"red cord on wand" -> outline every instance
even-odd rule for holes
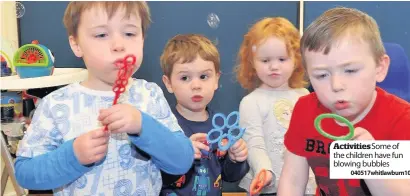
[[[120,68],[118,71],[117,78],[112,89],[115,94],[114,100],[113,101],[113,105],[117,104],[119,98],[121,94],[121,93],[125,92],[126,88],[129,79],[133,73],[134,67],[135,69],[136,57],[133,55],[128,55],[123,58],[124,59],[117,60],[115,65]],[[106,125],[104,130],[108,132],[108,126]]]

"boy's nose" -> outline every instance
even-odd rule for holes
[[[345,89],[344,82],[343,78],[341,76],[333,75],[331,78],[331,85],[332,89],[334,92],[338,92],[343,90]]]
[[[191,88],[194,90],[200,89],[201,87],[201,82],[199,80],[195,79],[194,78],[191,82]]]
[[[125,51],[125,40],[120,36],[115,36],[112,41],[112,51],[117,52],[121,52]]]
[[[121,45],[116,45],[118,46],[113,47],[113,51],[118,52],[123,52],[125,49],[125,47]]]
[[[117,42],[113,44],[113,51],[116,52],[121,52],[125,51],[125,48],[123,44],[119,43],[118,44]]]

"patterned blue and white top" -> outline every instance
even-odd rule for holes
[[[89,89],[77,83],[72,84],[52,92],[42,100],[35,113],[28,131],[19,145],[15,166],[17,179],[20,185],[28,189],[38,190],[43,189],[53,189],[55,195],[116,195],[143,195],[158,196],[162,185],[160,169],[171,174],[185,174],[191,166],[193,161],[193,151],[192,144],[182,131],[165,98],[161,89],[157,84],[134,78],[130,84],[127,95],[122,97],[121,102],[135,106],[142,114],[142,127],[140,136],[124,134],[111,134],[107,155],[102,161],[86,166],[80,164],[75,156],[73,149],[73,142],[76,137],[102,126],[98,120],[99,110],[110,107],[115,94],[111,91],[100,91]],[[148,154],[150,159],[141,159],[141,150]]]

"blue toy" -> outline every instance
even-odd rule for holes
[[[207,192],[209,192],[211,187],[210,186],[210,179],[208,175],[208,169],[202,165],[202,166],[199,167],[197,172],[198,174],[199,175],[195,176],[194,183],[192,191],[196,191],[197,192],[197,196],[206,196],[207,194]]]
[[[218,143],[218,147],[220,151],[224,151],[229,149],[233,144],[243,136],[245,129],[239,127],[239,113],[236,111],[229,113],[228,117],[221,113],[218,113],[213,116],[212,123],[214,128],[208,133],[207,137],[207,141],[210,146],[213,146],[210,144]],[[224,123],[222,126],[217,125],[216,120],[218,117],[222,118]],[[216,132],[220,135],[216,138],[211,140],[211,135],[215,132]],[[236,116],[236,120],[231,124],[229,124],[230,120],[233,116]],[[226,137],[228,141],[226,145],[222,145],[222,140]],[[228,128],[228,133],[223,133],[224,128]],[[239,133],[235,135],[233,132],[236,130],[239,130]]]
[[[13,64],[15,67],[16,71],[20,78],[30,78],[46,76],[52,75],[54,68],[54,63],[55,59],[53,53],[45,46],[38,43],[38,41],[33,41],[32,44],[28,44],[24,45],[17,50],[14,56],[13,60]]]

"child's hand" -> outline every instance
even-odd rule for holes
[[[354,129],[354,135],[352,139],[353,140],[374,140],[374,138],[367,130],[360,127],[358,127]]]
[[[272,172],[270,171],[268,171],[266,170],[265,182],[264,183],[262,186],[262,187],[266,187],[267,185],[271,184],[273,176]],[[259,173],[256,173],[254,176],[254,177],[251,183],[251,186],[256,184],[260,184],[257,182],[261,179],[258,178]]]
[[[240,139],[236,141],[235,144],[230,147],[228,152],[229,156],[229,157],[232,161],[241,162],[245,161],[247,159],[248,151],[247,146],[244,140],[242,139]]]
[[[110,136],[109,132],[104,131],[103,128],[99,128],[92,131],[86,133],[78,137],[74,140],[73,145],[75,155],[79,162],[83,165],[87,165],[99,161],[105,157],[108,148],[108,144]]]
[[[141,112],[130,105],[126,104],[117,104],[107,109],[100,110],[100,114],[97,120],[101,121],[104,126],[108,125],[108,129],[113,133],[123,133],[136,134],[140,134],[141,126]]]
[[[203,133],[198,133],[191,135],[190,138],[191,141],[194,149],[194,158],[196,159],[200,159],[202,156],[201,150],[209,151],[210,150],[208,146],[203,143],[204,142],[206,141],[207,134]]]

